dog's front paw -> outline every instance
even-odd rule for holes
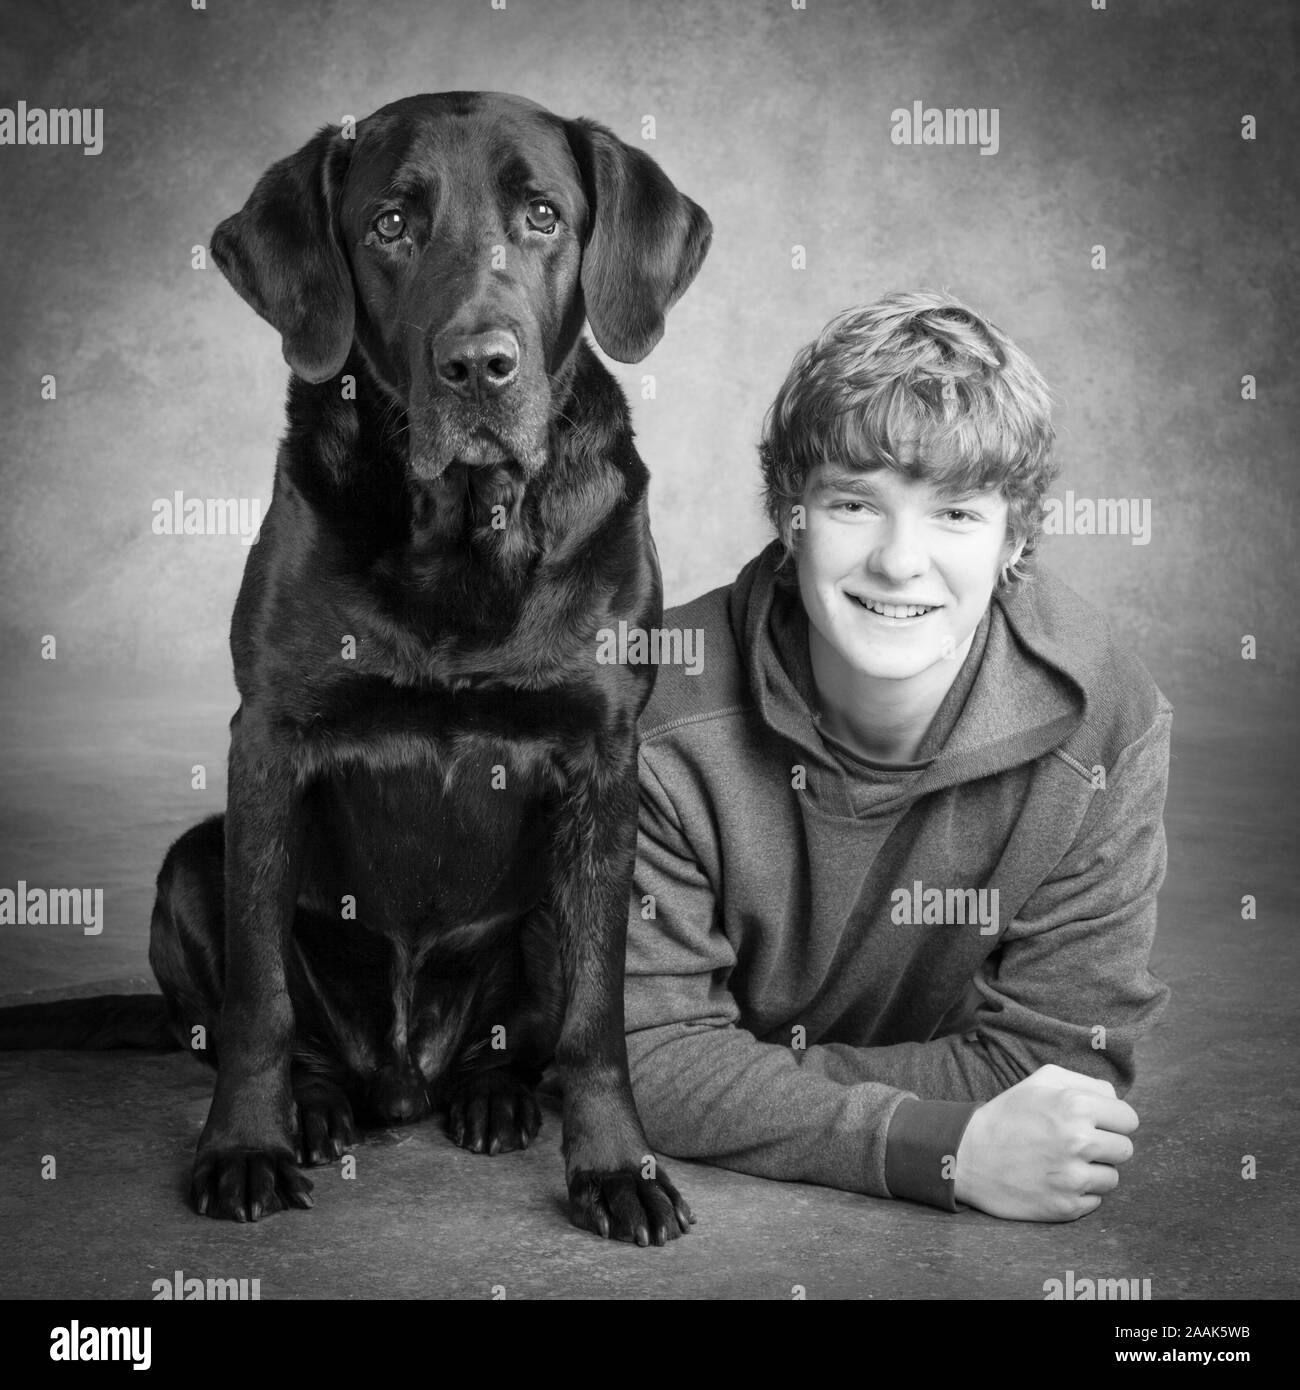
[[[687,1232],[695,1220],[686,1202],[662,1169],[649,1160],[646,1166],[623,1168],[609,1172],[577,1171],[569,1181],[570,1215],[574,1223],[603,1237],[632,1242],[644,1247],[652,1243],[661,1246]],[[648,1168],[655,1173],[652,1177],[644,1176]]]
[[[198,1214],[241,1222],[252,1221],[290,1207],[311,1208],[314,1204],[310,1194],[313,1184],[299,1172],[291,1153],[242,1148],[200,1150],[196,1159],[191,1186],[191,1199]]]
[[[297,1162],[304,1166],[319,1166],[336,1161],[358,1142],[351,1105],[343,1091],[331,1082],[314,1080],[294,1084],[294,1096],[298,1117],[297,1140]]]
[[[448,1095],[446,1126],[449,1137],[460,1147],[489,1155],[527,1148],[540,1129],[542,1121],[541,1112],[530,1086],[510,1073],[498,1069],[474,1074],[457,1083]]]

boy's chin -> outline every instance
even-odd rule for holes
[[[841,648],[837,651],[840,658],[859,677],[876,680],[906,680],[918,676],[942,661],[942,654],[938,649],[906,652],[847,650]]]

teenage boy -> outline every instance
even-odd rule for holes
[[[1032,363],[998,328],[948,296],[912,293],[842,313],[798,356],[767,417],[761,453],[767,512],[779,536],[726,586],[668,613],[664,627],[703,633],[703,671],[664,666],[641,724],[641,809],[626,980],[627,1041],[634,1088],[651,1143],[666,1153],[760,1175],[1035,1220],[1070,1220],[1097,1208],[1132,1154],[1137,1115],[1118,1095],[1133,1084],[1135,1044],[1163,1009],[1168,990],[1147,972],[1166,857],[1163,817],[1172,710],[1140,662],[1115,644],[1104,618],[1056,578],[1029,570],[1053,468],[1049,395]]]

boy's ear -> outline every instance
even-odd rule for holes
[[[601,124],[582,118],[564,123],[571,148],[580,169],[591,212],[580,277],[588,322],[599,346],[613,359],[628,363],[641,361],[662,337],[666,312],[693,281],[709,248],[713,228],[706,212],[676,188],[649,155],[622,142]]]
[[[353,142],[339,138],[339,127],[324,127],[303,149],[271,166],[255,186],[243,208],[219,224],[211,239],[212,257],[239,295],[281,334],[284,358],[295,373],[310,382],[326,381],[341,370],[351,348],[354,324],[354,302],[351,272],[338,237],[336,214]]]

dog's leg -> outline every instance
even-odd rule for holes
[[[236,1220],[254,1220],[288,1206],[311,1207],[310,1184],[295,1165],[294,1106],[290,1078],[294,1017],[288,986],[286,963],[301,865],[301,800],[287,752],[263,730],[249,727],[243,708],[233,719],[225,841],[226,964],[218,1078],[208,1119],[198,1144],[191,1195],[199,1213]]]
[[[189,829],[170,846],[157,877],[157,893],[151,921],[149,961],[166,1002],[171,1030],[181,1045],[199,1059],[215,1067],[225,974],[224,887],[224,816],[216,815]]]
[[[220,1030],[225,974],[225,816],[214,816],[185,832],[169,849],[158,877],[158,890],[151,927],[150,962],[166,1001],[172,1032],[198,1058],[216,1068],[220,1059]],[[356,1142],[352,1108],[341,1082],[342,1070],[331,1066],[323,1052],[307,1059],[300,1052],[292,1067],[292,1087],[296,1112],[297,1155],[299,1162],[312,1165],[332,1162]],[[300,965],[294,996],[296,1002],[311,983]]]
[[[563,1007],[563,988],[553,919],[539,906],[518,925],[514,932],[484,954],[471,991],[434,977],[425,987],[416,1039],[418,1064],[433,1085],[438,1107],[445,1110],[445,1130],[454,1143],[471,1151],[491,1155],[527,1148],[540,1130],[543,1118],[534,1091],[557,1046]]]
[[[570,785],[558,813],[552,903],[557,923],[567,1000],[556,1060],[564,1092],[563,1145],[573,1222],[600,1235],[643,1244],[663,1244],[686,1231],[694,1218],[650,1149],[630,1089],[624,1032],[623,981],[627,916],[635,846],[637,784],[634,737],[630,728],[601,746],[587,748],[578,767],[570,767]]]

